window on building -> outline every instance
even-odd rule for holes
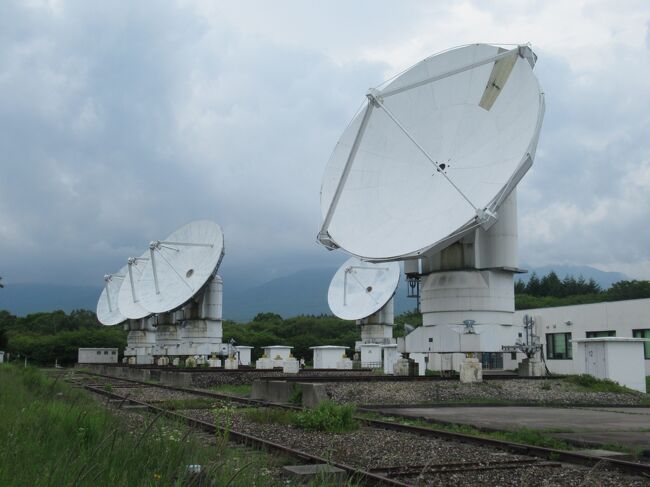
[[[571,333],[555,333],[546,335],[546,357],[549,359],[572,359],[572,342]]]
[[[515,352],[511,352],[511,360],[517,360],[517,353]]]
[[[586,334],[586,338],[590,338],[609,337],[615,337],[616,335],[616,331],[614,330],[607,330],[603,331],[587,331]]]
[[[116,352],[115,351],[111,351],[112,356],[113,355],[116,355]]]
[[[104,351],[104,355],[108,355],[108,351]]]
[[[633,330],[633,338],[645,338],[650,339],[650,329],[639,329],[637,330]],[[644,342],[644,357],[646,360],[650,360],[650,342]]]
[[[97,353],[96,351],[97,355],[101,355],[101,351],[97,351]]]

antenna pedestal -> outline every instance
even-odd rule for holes
[[[217,275],[209,280],[203,292],[198,298],[198,302],[193,302],[182,309],[185,316],[183,321],[181,346],[178,354],[188,357],[199,357],[201,362],[207,361],[213,354],[223,356],[228,354],[229,344],[222,344],[222,311],[223,281],[221,277]]]
[[[479,353],[479,362],[494,353],[501,354],[503,345],[515,343],[521,328],[514,326],[514,296],[513,275],[516,271],[517,254],[516,195],[514,191],[501,206],[497,222],[487,231],[479,228],[469,235],[439,252],[426,256],[422,261],[421,295],[420,306],[424,324],[405,337],[405,350],[409,353],[428,353],[430,368],[451,368],[459,370],[467,354]]]
[[[359,326],[361,335],[361,341],[356,344],[369,343],[384,344],[395,343],[393,336],[394,314],[394,298],[391,298],[382,308],[373,314],[363,319],[357,320],[357,325]]]
[[[125,359],[130,364],[142,364],[149,365],[154,363],[153,354],[156,341],[156,332],[154,326],[154,318],[150,317],[137,320],[130,320],[125,326],[129,331],[127,337],[127,346],[124,352]]]

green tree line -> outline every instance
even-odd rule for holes
[[[531,274],[529,281],[525,284],[520,278],[515,284],[515,309],[525,309],[551,307],[633,299],[650,298],[650,281],[644,280],[624,280],[616,282],[609,288],[604,290],[592,279],[587,280],[582,277],[567,276],[563,279],[559,278],[555,272],[551,272],[540,279],[535,272]]]
[[[122,352],[126,344],[126,333],[121,326],[106,327],[101,325],[92,311],[84,310],[75,310],[67,314],[62,311],[45,312],[31,314],[24,317],[18,317],[4,310],[0,310],[0,349],[10,354],[12,359],[22,359],[27,358],[28,362],[40,365],[53,365],[56,361],[61,365],[74,364],[77,360],[78,348],[89,347],[118,347]]]

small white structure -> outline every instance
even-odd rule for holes
[[[383,353],[383,368],[384,374],[392,375],[394,372],[394,366],[397,361],[402,356],[398,351],[397,344],[389,344],[387,345],[383,345],[382,349]]]
[[[256,361],[255,366],[256,369],[264,370],[268,370],[273,369],[274,363],[273,359],[262,357]]]
[[[359,347],[360,351],[361,365],[362,368],[383,368],[382,357],[382,345],[373,343],[362,343]]]
[[[605,337],[574,340],[578,346],[578,360],[583,360],[585,373],[600,379],[606,379],[614,381],[623,386],[645,393],[646,389],[644,366],[644,343],[648,340],[640,338]]]
[[[224,369],[229,370],[234,370],[238,369],[238,361],[236,356],[228,356],[224,361]]]
[[[263,347],[263,351],[267,358],[273,360],[273,367],[283,367],[283,362],[291,357],[291,349],[294,348],[290,346],[275,345],[271,346]]]
[[[309,348],[313,351],[313,367],[316,369],[340,369],[339,364],[345,356],[345,351],[350,347],[329,345],[325,345],[323,346],[314,346]]]
[[[300,369],[300,364],[298,360],[293,357],[283,361],[283,373],[290,374],[295,374],[299,373]]]
[[[237,345],[236,348],[239,360],[239,364],[245,366],[251,366],[251,354],[254,347],[250,346]]]
[[[78,364],[103,363],[118,363],[118,348],[78,348]]]
[[[0,351],[0,363],[3,363],[4,361],[4,353],[5,353],[4,351]]]

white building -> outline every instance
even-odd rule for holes
[[[650,338],[650,299],[631,300],[523,310],[515,311],[513,326],[522,339],[526,336],[523,325],[526,315],[534,320],[534,333],[540,338],[549,372],[557,374],[585,374],[584,357],[579,357],[576,340],[580,339],[606,337],[641,338]],[[457,353],[425,353],[411,353],[417,361],[425,361],[427,370],[458,370],[465,355]],[[522,353],[511,353],[492,352],[476,354],[486,370],[494,369],[515,370],[519,362],[526,356]],[[650,376],[650,342],[645,342],[644,349],[645,374]],[[404,339],[398,339],[400,350],[409,351]],[[502,345],[513,345],[504,342]]]
[[[250,366],[251,362],[251,354],[254,347],[250,346],[237,345],[236,348],[240,364],[246,366]]]
[[[316,369],[335,369],[339,368],[338,364],[345,356],[345,352],[349,347],[341,346],[325,345],[323,346],[314,346],[309,348],[313,351],[313,367]]]
[[[650,299],[630,300],[558,307],[523,310],[515,312],[515,323],[522,323],[525,315],[533,318],[535,333],[539,336],[543,345],[547,365],[551,373],[566,374],[577,374],[584,373],[584,357],[579,357],[576,339],[611,337],[636,338],[650,338]],[[644,349],[645,374],[650,376],[650,342],[645,342]]]
[[[117,363],[118,359],[118,348],[78,348],[78,364],[93,363]]]

